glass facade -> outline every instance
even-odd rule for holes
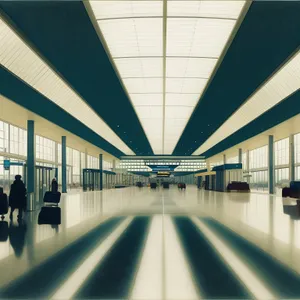
[[[233,163],[238,163],[238,156],[236,156],[228,158],[226,163],[230,164]]]
[[[10,166],[10,170],[4,170],[3,163],[4,159],[8,159],[11,161],[20,162],[24,164],[27,156],[27,132],[26,130],[2,121],[0,121],[0,186],[3,186],[6,193],[9,189],[10,183],[14,178],[15,175],[20,174],[24,177],[23,170],[25,169],[21,166]],[[58,167],[58,183],[61,184],[61,173],[62,153],[61,144],[42,136],[36,135],[35,139],[36,147],[36,165],[43,166],[54,167]],[[82,182],[82,169],[87,167],[99,169],[99,158],[88,155],[87,159],[88,165],[85,164],[85,154],[73,148],[67,147],[67,181],[68,187],[79,187]],[[112,168],[112,162],[104,161],[104,169],[111,170]]]
[[[249,180],[250,188],[253,190],[263,191],[267,192],[268,190],[268,145],[249,151],[249,176],[250,174]]]
[[[275,166],[286,165],[290,164],[289,163],[289,138],[286,138],[275,142],[274,145],[274,152],[275,162]]]
[[[265,146],[249,151],[249,169],[256,169],[267,168],[268,166],[268,146]]]

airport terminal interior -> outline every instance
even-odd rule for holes
[[[0,1],[0,299],[121,299],[144,300],[249,299],[300,299],[300,1],[200,0],[164,0]]]

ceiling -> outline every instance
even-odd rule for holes
[[[300,63],[300,2],[274,1],[219,1],[139,0],[129,1],[81,1],[0,1],[0,41],[2,46],[0,51],[1,77],[6,84],[0,87],[1,94],[116,156],[137,154],[142,155],[165,154],[181,155],[200,154],[211,156],[228,148],[299,113]]]

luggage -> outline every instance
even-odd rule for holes
[[[4,215],[8,213],[8,199],[7,195],[3,193],[4,194],[0,194],[0,216],[1,214],[3,219],[4,217]]]
[[[290,188],[288,187],[284,187],[282,190],[282,197],[286,197],[284,198],[289,197],[290,197]]]
[[[7,241],[9,232],[8,231],[8,222],[4,221],[0,221],[0,242],[3,242]]]
[[[156,189],[157,185],[156,183],[150,183],[151,190],[152,189]]]
[[[47,206],[43,206],[45,207],[42,207],[40,212],[38,216],[38,223],[39,225],[44,224],[58,225],[61,224],[61,208],[59,207]]]
[[[44,196],[44,197],[43,201],[48,203],[52,203],[57,204],[60,202],[61,193],[59,192],[55,192],[47,191]]]
[[[165,189],[169,189],[169,182],[164,182],[163,185],[164,190]]]

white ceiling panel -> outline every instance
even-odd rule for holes
[[[163,106],[136,106],[135,108],[137,113],[140,117],[140,118],[145,119],[163,118]]]
[[[190,116],[193,110],[193,107],[183,106],[166,106],[165,111],[165,118],[168,119],[188,119]]]
[[[90,1],[91,6],[94,12],[95,18],[98,20],[103,19],[124,18],[145,17],[158,16],[156,17],[162,16],[162,5],[163,5],[162,1]]]
[[[163,43],[162,42],[162,18],[140,18],[133,19],[118,19],[98,21],[98,24],[104,36],[110,52],[113,58],[122,57],[156,56],[162,56]]]
[[[150,105],[155,106],[162,106],[163,104],[163,94],[130,94],[130,97],[133,105],[136,106],[146,106]]]
[[[286,98],[300,88],[300,51],[294,55],[292,59],[273,75],[270,79],[235,112],[209,139],[194,152],[194,154],[198,154],[203,153],[221,141],[249,123],[254,120],[262,114],[270,109]]]
[[[181,58],[175,57],[177,58],[166,57],[166,77],[188,77],[209,78],[216,64],[217,59],[194,58],[187,58],[185,57]]]
[[[155,154],[171,154],[204,90],[214,70],[218,60],[230,36],[246,1],[167,1],[167,15],[163,15],[163,1],[110,1],[90,1],[95,16],[114,62]],[[163,21],[166,21],[166,33],[163,29]]]
[[[161,58],[157,58],[151,57],[153,58],[131,58],[119,59],[115,59],[115,63],[119,72],[121,77],[123,78],[134,77],[163,77],[163,59]]]
[[[200,95],[204,89],[207,82],[207,79],[177,78],[166,78],[166,93],[191,93],[195,94],[196,92],[200,97]]]
[[[213,0],[207,1],[174,1],[168,0],[168,16],[171,17],[177,16],[205,18],[215,18],[236,19],[238,18],[243,7],[246,1],[237,0],[231,1],[211,1]]]
[[[12,73],[48,99],[50,101],[56,104],[109,142],[126,154],[133,154],[132,150],[126,145],[96,113],[87,105],[85,100],[83,99],[48,65],[0,18],[0,64]]]
[[[219,57],[226,44],[235,24],[235,20],[221,19],[207,19],[174,18],[168,19],[167,26],[167,56],[186,56],[215,58]]]
[[[166,94],[166,100],[165,105],[168,106],[173,105],[173,106],[177,105],[186,106],[192,106],[194,107],[197,103],[199,99],[199,94]]]
[[[163,79],[161,78],[128,78],[123,80],[124,83],[129,94],[136,93],[149,93],[147,94],[156,93],[162,93],[163,91]]]

